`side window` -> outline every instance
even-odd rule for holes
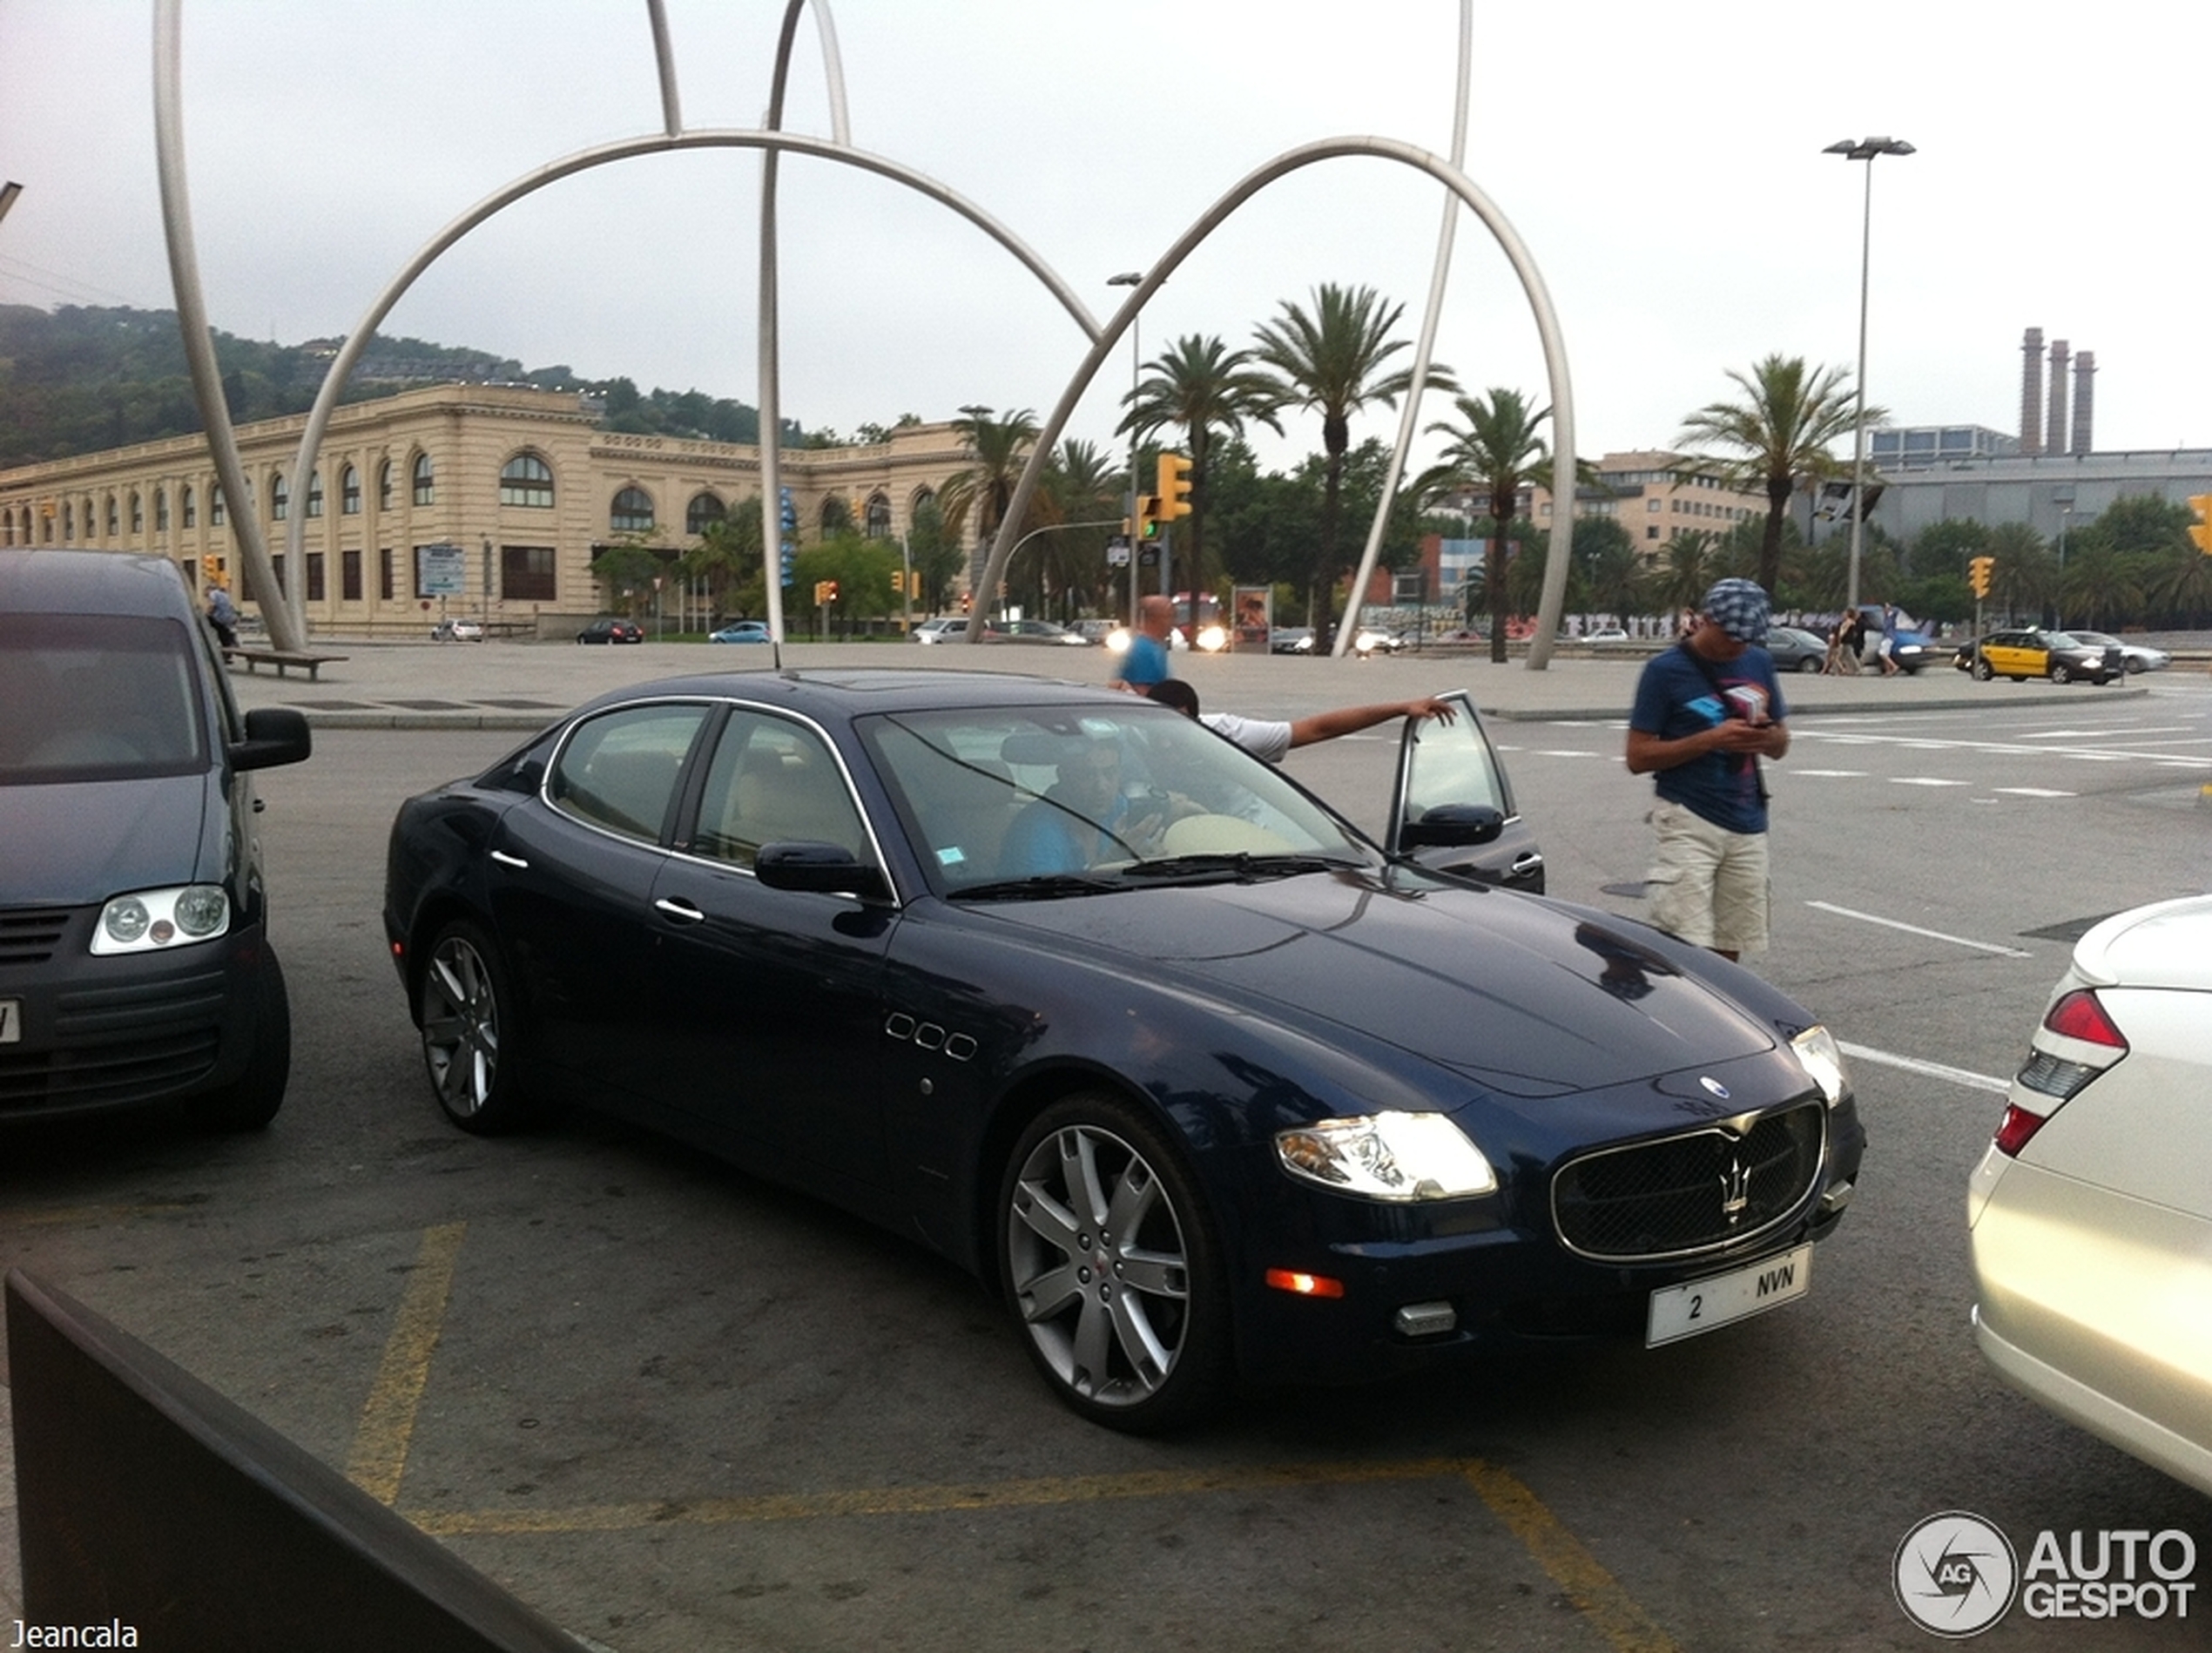
[[[590,824],[649,842],[658,842],[669,820],[683,763],[707,716],[707,708],[696,703],[635,706],[606,714],[582,725],[564,746],[549,779],[546,796],[556,808]]]
[[[780,718],[739,709],[728,718],[706,773],[692,849],[700,855],[749,868],[764,843],[796,841],[830,844],[863,859],[869,854],[867,834],[840,768],[821,738],[811,729]]]
[[[1511,797],[1488,741],[1470,705],[1458,695],[1460,713],[1447,725],[1440,719],[1413,725],[1405,746],[1404,820],[1420,821],[1433,809],[1444,806],[1492,806],[1509,816],[1514,813]]]

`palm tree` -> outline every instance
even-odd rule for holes
[[[1325,284],[1314,289],[1312,315],[1291,300],[1283,301],[1280,316],[1257,329],[1256,360],[1282,376],[1275,393],[1278,406],[1299,406],[1322,415],[1325,458],[1322,541],[1313,575],[1309,613],[1318,636],[1325,636],[1332,621],[1332,590],[1345,563],[1339,549],[1343,467],[1349,443],[1349,417],[1372,401],[1393,408],[1399,397],[1414,391],[1411,369],[1384,370],[1387,361],[1407,345],[1387,336],[1402,314],[1403,305],[1386,303],[1371,287],[1347,288]],[[1423,388],[1457,389],[1447,368],[1433,366]]]
[[[1197,600],[1204,582],[1204,527],[1209,496],[1208,477],[1216,433],[1241,437],[1247,420],[1263,423],[1282,434],[1275,415],[1281,390],[1274,378],[1253,367],[1253,352],[1227,350],[1221,338],[1190,334],[1178,340],[1152,362],[1126,400],[1129,408],[1117,430],[1141,438],[1167,426],[1182,428],[1190,461],[1190,504],[1184,588],[1192,594],[1196,624]]]
[[[1061,524],[1092,524],[1109,522],[1119,514],[1123,479],[1118,455],[1109,455],[1092,442],[1064,439],[1045,472],[1040,486],[1038,516]],[[1086,600],[1095,598],[1104,580],[1104,550],[1109,530],[1092,527],[1043,536],[1033,567],[1042,583],[1060,597],[1058,619],[1074,618],[1069,604],[1074,594],[1081,592]]]
[[[1002,419],[995,419],[989,407],[966,406],[950,428],[975,462],[948,477],[936,496],[945,528],[956,542],[961,537],[972,511],[979,545],[998,531],[1040,427],[1028,409],[1011,411]],[[984,593],[976,594],[979,604],[989,600]]]
[[[1472,491],[1487,499],[1492,530],[1486,556],[1484,586],[1489,598],[1491,658],[1499,664],[1507,660],[1507,625],[1512,603],[1507,572],[1507,538],[1521,488],[1550,484],[1554,469],[1548,446],[1540,431],[1551,409],[1533,409],[1517,389],[1493,388],[1485,399],[1461,395],[1453,400],[1462,423],[1438,422],[1426,428],[1448,439],[1439,462],[1414,481],[1413,490],[1421,498],[1453,491]],[[1568,497],[1554,499],[1554,509],[1571,509],[1571,483]]]
[[[1718,577],[1720,536],[1710,529],[1677,530],[1662,546],[1656,593],[1670,610],[1685,609],[1696,605]]]
[[[1686,416],[1679,441],[1689,446],[1720,449],[1727,455],[1717,468],[1723,484],[1742,492],[1765,493],[1769,508],[1759,557],[1757,580],[1771,595],[1779,581],[1784,524],[1791,497],[1802,482],[1840,475],[1844,469],[1828,450],[1831,444],[1852,431],[1858,416],[1847,386],[1848,373],[1841,368],[1808,368],[1804,358],[1777,354],[1761,360],[1748,374],[1730,369],[1728,374],[1745,394],[1743,401],[1716,401]],[[1869,407],[1863,416],[1870,424],[1887,419],[1886,411]]]

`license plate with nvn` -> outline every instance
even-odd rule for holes
[[[1653,1292],[1649,1302],[1646,1346],[1654,1346],[1715,1329],[1802,1297],[1809,1290],[1811,1246],[1805,1244],[1788,1252],[1766,1258],[1730,1272]]]

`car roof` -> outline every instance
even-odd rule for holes
[[[0,550],[0,611],[96,614],[191,618],[194,613],[192,596],[177,565],[164,557],[58,548]]]
[[[595,710],[638,700],[696,696],[774,701],[819,719],[840,720],[871,713],[942,709],[1010,707],[1107,702],[1126,708],[1132,697],[1096,685],[1042,678],[1028,674],[915,667],[745,671],[692,674],[630,685],[597,697],[580,710]]]

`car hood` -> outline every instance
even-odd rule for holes
[[[0,813],[6,820],[4,852],[0,853],[0,905],[85,905],[122,892],[215,877],[220,869],[206,866],[212,787],[206,773],[162,777],[11,786],[0,792]]]
[[[1541,1096],[1595,1090],[1772,1050],[1777,1036],[1710,985],[1682,971],[1639,938],[1640,927],[1583,918],[1515,893],[1423,886],[1404,892],[1362,876],[1313,874],[1256,884],[1191,887],[980,909],[1145,978],[1212,997],[1244,1001],[1257,1010],[1334,1022],[1512,1095]]]
[[[2110,917],[2093,928],[2076,945],[2073,957],[2073,970],[2090,985],[2119,985],[2199,992],[2212,991],[2212,896],[2199,895],[2148,906]]]

